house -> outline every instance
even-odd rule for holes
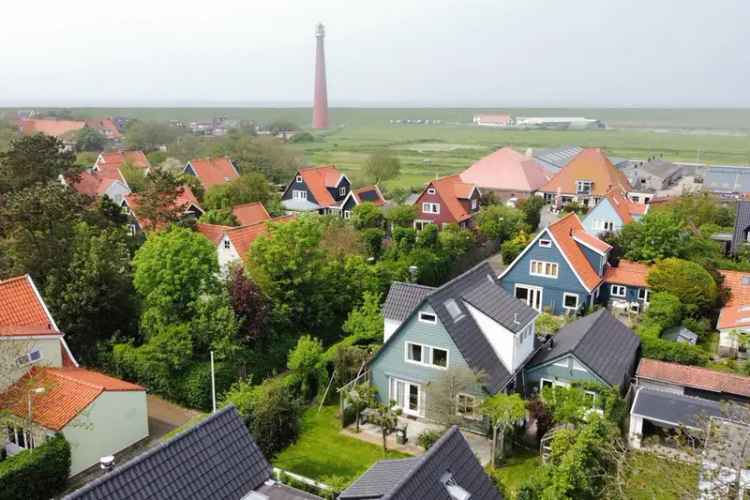
[[[477,114],[473,116],[473,123],[479,126],[498,127],[508,128],[508,127],[512,126],[513,122],[511,115],[504,113],[498,113],[494,114]]]
[[[296,500],[319,499],[315,496],[278,483],[273,478],[273,469],[257,445],[235,407],[230,405],[206,417],[203,421],[163,443],[152,448],[64,497],[64,500],[128,500],[154,498],[176,500],[201,500],[206,499],[229,500]]]
[[[232,181],[240,177],[239,173],[232,162],[228,157],[213,158],[195,159],[189,161],[185,166],[183,170],[185,174],[197,177],[206,190],[214,186],[224,184]]]
[[[737,271],[719,270],[724,279],[723,286],[731,292],[728,300],[720,311],[717,323],[717,329],[720,333],[719,346],[719,353],[723,356],[734,357],[738,356],[747,357],[747,347],[739,341],[738,334],[750,334],[750,274]]]
[[[281,197],[281,204],[288,212],[316,212],[322,214],[341,214],[343,201],[348,197],[351,187],[351,181],[333,165],[320,166],[303,168],[296,172],[294,179],[288,184]]]
[[[86,122],[82,121],[32,118],[33,119],[24,119],[19,121],[20,130],[23,135],[31,135],[39,133],[65,140],[75,142],[75,134],[86,126]]]
[[[539,188],[539,192],[543,194],[546,201],[552,202],[559,207],[568,203],[576,202],[587,207],[593,207],[612,190],[617,190],[623,193],[633,190],[624,174],[616,168],[604,153],[599,148],[589,148],[582,151],[571,160],[566,166],[561,169],[544,185]]]
[[[613,307],[629,311],[639,312],[648,307],[651,291],[647,282],[647,278],[651,267],[642,263],[621,259],[616,267],[608,264],[603,278],[604,282],[599,291],[600,303]]]
[[[0,358],[1,363],[17,367],[0,380],[0,409],[7,414],[7,431],[3,436],[1,443],[7,453],[13,454],[26,449],[31,449],[56,432],[61,432],[71,445],[71,476],[97,463],[100,458],[120,451],[148,436],[146,394],[142,387],[79,367],[64,338],[30,277],[25,275],[0,282]],[[32,425],[28,424],[30,412]]]
[[[259,237],[268,233],[268,223],[285,223],[295,219],[296,215],[288,215],[257,222],[248,226],[233,227],[200,223],[196,224],[196,230],[210,240],[217,248],[218,263],[222,273],[226,274],[233,264],[242,264],[253,242]]]
[[[271,219],[271,217],[262,203],[256,202],[243,204],[232,207],[232,213],[237,220],[240,226],[246,226]]]
[[[662,334],[661,337],[662,339],[680,343],[685,343],[695,345],[698,340],[698,335],[689,329],[681,325],[667,328]]]
[[[635,191],[647,192],[654,193],[658,191],[664,190],[677,183],[683,175],[683,166],[655,157],[646,161],[634,162],[626,168],[623,171]]]
[[[575,314],[596,302],[606,269],[608,256],[611,246],[586,232],[576,213],[571,213],[556,221],[543,229],[502,273],[499,279],[505,291],[538,311],[548,310],[554,314]]]
[[[457,427],[453,426],[420,457],[391,460],[382,460],[373,465],[359,478],[340,494],[339,500],[371,499],[408,500],[419,499],[442,500],[501,500],[502,497],[472,451],[467,442]]]
[[[70,187],[79,193],[93,198],[97,198],[107,196],[114,202],[120,206],[125,196],[132,193],[126,181],[122,176],[118,169],[114,172],[118,177],[104,175],[99,172],[92,170],[81,172],[76,180],[69,178],[60,178],[63,184]]]
[[[363,203],[370,203],[376,206],[381,207],[385,205],[385,200],[380,190],[377,185],[371,185],[352,190],[341,205],[342,215],[345,219],[349,219],[355,207]]]
[[[703,190],[720,196],[724,198],[737,199],[742,198],[746,193],[750,193],[750,169],[743,167],[733,167],[727,166],[717,167],[712,166],[706,168],[703,178]]]
[[[95,163],[92,169],[97,172],[104,173],[108,171],[112,171],[121,167],[126,164],[136,168],[144,170],[144,175],[150,170],[152,166],[143,151],[137,150],[119,151],[103,152],[99,154]]]
[[[630,414],[629,439],[630,445],[635,448],[640,448],[645,438],[663,433],[663,429],[673,429],[683,427],[694,430],[702,428],[707,417],[722,417],[722,404],[730,401],[742,404],[750,404],[750,378],[694,366],[690,366],[643,358],[638,366],[634,388],[635,395]]]
[[[596,236],[606,232],[616,232],[621,230],[623,226],[632,222],[640,220],[647,212],[649,205],[634,202],[620,192],[612,189],[586,216],[583,221],[583,225],[588,232]]]
[[[467,425],[482,423],[476,409],[479,401],[487,396],[514,388],[521,370],[536,348],[534,322],[538,313],[504,291],[495,278],[495,273],[488,263],[484,262],[438,288],[430,290],[408,291],[408,284],[395,284],[402,290],[389,293],[384,309],[387,316],[385,324],[386,338],[383,346],[368,363],[369,378],[383,401],[395,400],[406,416],[430,420],[427,385],[452,370],[471,371],[482,374],[482,379],[474,388],[461,395],[460,413]],[[398,322],[398,326],[392,331],[388,324],[388,320]],[[394,319],[394,311],[398,311],[399,320]]]
[[[729,253],[734,256],[735,256],[745,248],[746,250],[748,242],[750,244],[750,201],[738,201],[736,207],[734,227],[729,246]]]
[[[61,432],[71,445],[71,477],[98,463],[101,457],[112,455],[148,437],[148,418],[146,392],[143,387],[96,372],[81,368],[65,367],[34,367],[0,395],[0,399],[10,415],[14,434],[9,433],[6,448],[11,454],[24,449],[33,449],[45,439]],[[29,404],[32,409],[33,430],[30,438],[27,426]]]
[[[524,198],[529,197],[550,180],[554,171],[543,166],[533,158],[520,153],[509,147],[504,147],[481,159],[459,174],[461,180],[466,183],[476,185],[485,194],[492,192],[501,200]]]
[[[417,198],[415,204],[417,208],[417,217],[414,222],[414,228],[420,229],[429,224],[435,224],[440,228],[450,224],[456,224],[461,227],[470,227],[472,223],[472,216],[479,211],[481,193],[476,185],[462,181],[459,175],[452,175],[431,181]]]
[[[129,225],[131,234],[133,235],[150,230],[156,229],[160,229],[162,224],[157,224],[157,227],[151,227],[154,225],[145,217],[139,213],[140,204],[139,195],[136,193],[131,193],[123,197],[121,205],[123,211],[127,213],[130,219]],[[182,186],[182,191],[175,200],[175,208],[181,209],[183,219],[198,219],[204,212],[189,186]]]
[[[86,120],[87,127],[94,129],[110,141],[119,141],[124,137],[114,122],[111,118],[102,118],[100,119],[92,119]]]
[[[637,365],[640,354],[640,339],[634,332],[614,317],[605,309],[601,309],[561,328],[534,357],[527,365],[524,372],[525,393],[532,394],[539,392],[545,387],[563,386],[568,387],[577,382],[589,382],[617,389],[622,393],[627,390]]]

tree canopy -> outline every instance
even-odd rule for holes
[[[400,174],[401,164],[399,158],[386,150],[381,150],[370,154],[365,163],[363,169],[366,177],[375,184],[378,184],[396,177]]]
[[[718,287],[711,274],[700,265],[690,261],[676,258],[667,258],[656,263],[648,274],[647,281],[652,290],[656,292],[667,292],[677,297],[681,303],[695,311],[708,311],[716,305],[718,297]]]
[[[57,182],[60,175],[68,174],[75,171],[76,163],[75,155],[69,151],[65,151],[62,143],[59,139],[41,134],[29,135],[12,140],[8,150],[0,153],[0,194],[20,190],[38,183]]]

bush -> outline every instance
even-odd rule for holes
[[[210,411],[212,407],[211,380],[210,361],[192,363],[178,375],[173,378],[175,382],[168,395],[179,403],[189,407],[206,411]],[[215,379],[217,399],[221,397],[231,386],[235,378],[234,368],[227,363],[215,362]]]
[[[60,433],[47,440],[32,452],[27,450],[8,458],[0,463],[0,496],[5,500],[43,500],[53,497],[65,488],[70,469],[71,459],[70,445]]]
[[[642,353],[644,357],[665,361],[689,365],[704,366],[709,362],[709,355],[701,348],[697,346],[688,344],[668,341],[641,332]]]
[[[504,265],[505,264],[510,264],[527,246],[530,240],[529,236],[526,232],[521,230],[515,237],[502,243],[500,249]]]
[[[669,292],[678,298],[690,312],[697,310],[709,311],[716,303],[718,298],[718,287],[711,274],[700,265],[690,261],[674,258],[666,258],[653,266],[647,277],[648,284],[656,292]]]
[[[417,435],[417,444],[421,447],[427,450],[441,437],[443,433],[439,431],[433,430],[426,430]]]
[[[655,292],[651,298],[650,303],[645,315],[644,321],[650,323],[655,323],[660,325],[662,330],[679,324],[683,315],[683,307],[679,298],[671,293],[667,292]]]

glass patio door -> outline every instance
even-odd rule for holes
[[[394,378],[390,378],[390,399],[395,400],[398,407],[400,407],[405,414],[416,416],[420,416],[421,412],[421,385]]]

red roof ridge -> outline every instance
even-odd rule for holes
[[[79,367],[45,367],[51,374],[95,389],[99,389],[103,391],[117,392],[138,391],[146,390],[145,388],[137,384],[125,381],[97,371]],[[101,377],[110,380],[123,384],[117,388],[113,386],[107,386],[102,383],[98,384],[88,379],[74,376],[77,374],[85,374],[92,375],[96,377]]]
[[[737,395],[750,396],[750,377],[740,375],[733,373],[722,372],[703,367],[686,365],[647,358],[641,358],[635,376],[649,379],[663,381],[679,385],[717,392],[724,392]],[[660,371],[661,369],[667,372]]]

